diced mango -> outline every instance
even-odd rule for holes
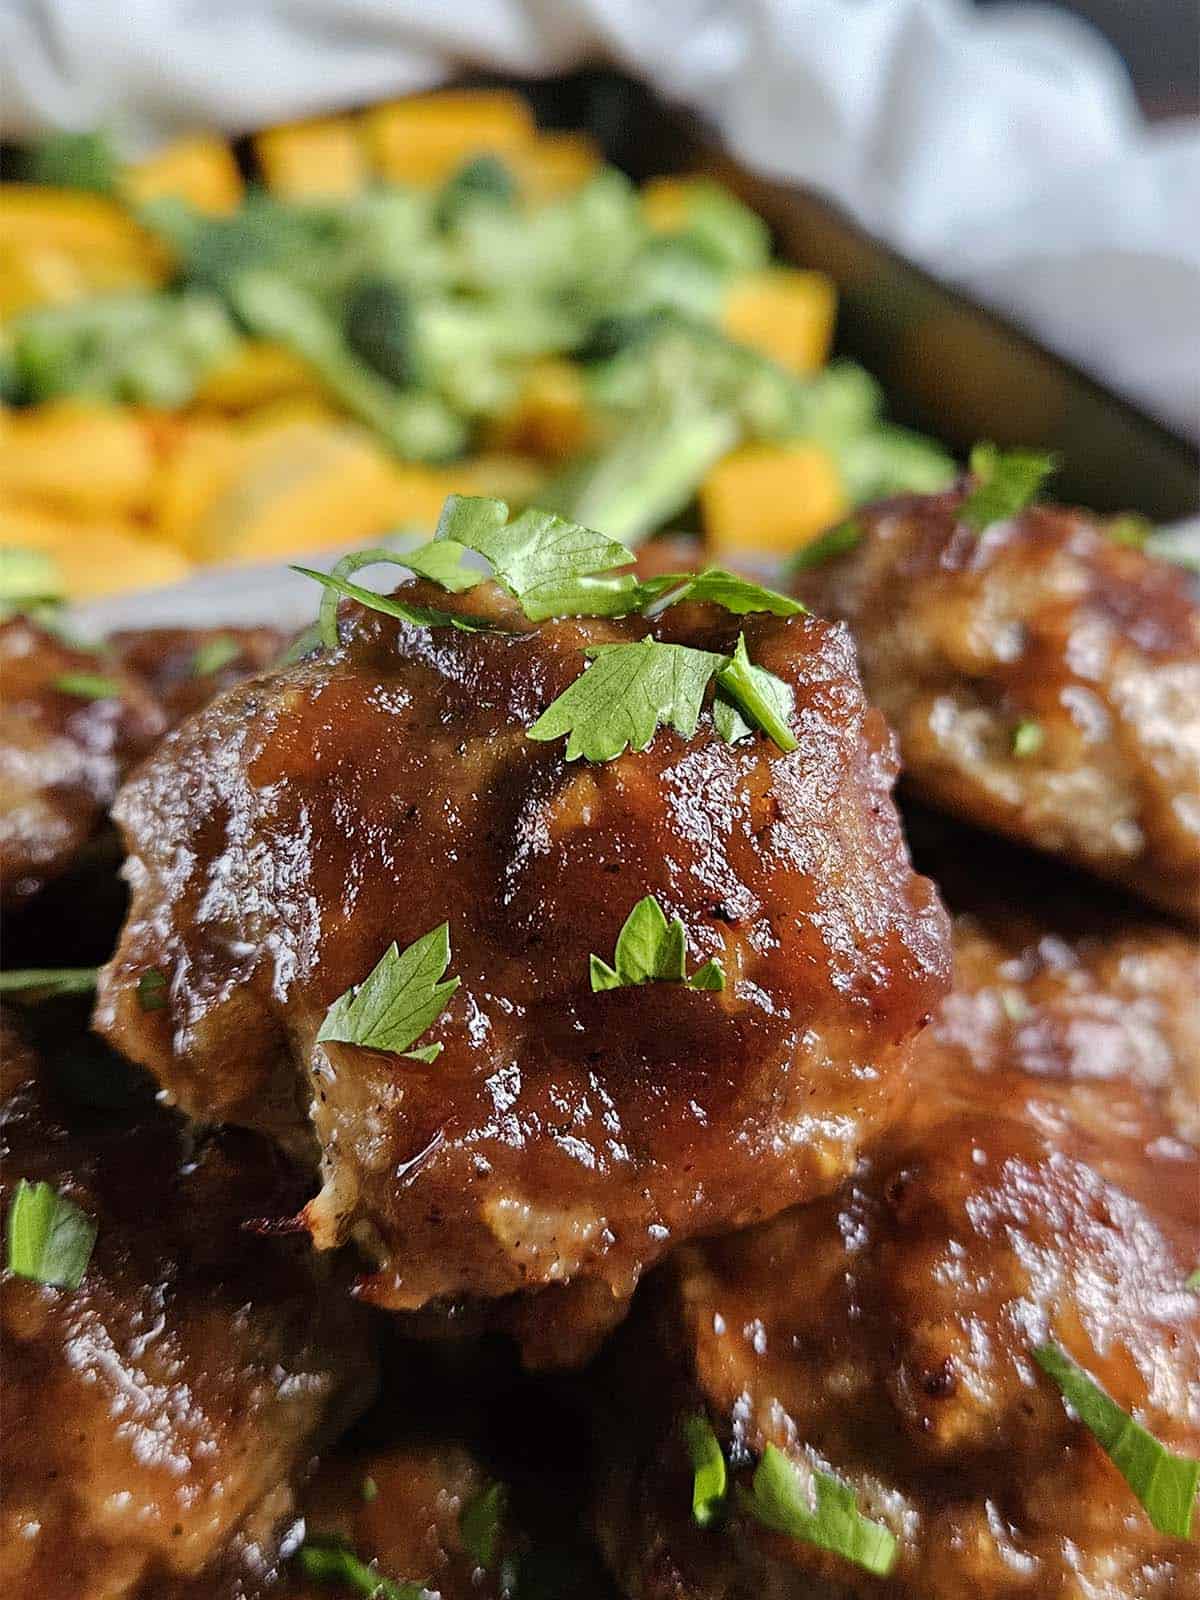
[[[813,444],[793,443],[780,445],[760,444],[746,445],[717,462],[700,487],[699,498],[703,525],[710,552],[718,556],[746,552],[787,553],[814,538],[849,509],[835,461],[823,447]]]
[[[640,191],[641,208],[644,221],[653,232],[666,234],[679,232],[687,226],[691,192],[697,180],[689,177],[659,177],[648,180]]]
[[[429,186],[441,184],[469,159],[486,152],[503,158],[525,150],[537,137],[530,109],[521,96],[503,91],[461,90],[418,96],[380,106],[368,112],[364,120],[365,139],[375,166],[381,175],[395,183]]]
[[[0,437],[0,487],[6,495],[23,497],[86,516],[137,514],[149,504],[157,462],[152,444],[135,411],[97,401],[66,399],[13,413]]]
[[[123,171],[123,190],[132,202],[141,203],[167,196],[183,199],[202,212],[215,215],[227,214],[238,209],[243,197],[244,186],[233,152],[224,140],[214,135],[197,135],[176,140],[145,160],[129,165]]]
[[[735,281],[729,290],[722,313],[722,327],[729,337],[763,352],[784,367],[801,375],[817,371],[827,360],[832,340],[836,310],[836,291],[832,280],[822,273],[789,268],[769,268],[761,272],[749,273]]]
[[[246,451],[245,441],[230,423],[212,420],[193,420],[188,423],[182,436],[167,454],[157,477],[151,512],[151,524],[159,537],[185,553],[192,547],[195,530],[212,504],[226,489],[239,468]]]
[[[348,198],[360,193],[368,181],[369,166],[360,123],[351,117],[331,117],[277,126],[259,133],[254,140],[255,154],[267,187],[272,193],[289,200]]]
[[[161,280],[161,274],[126,258],[111,259],[94,253],[76,254],[53,245],[10,245],[0,243],[0,317],[7,317],[41,306],[70,304],[92,295],[155,288]]]
[[[575,363],[559,358],[546,358],[534,362],[523,379],[514,408],[494,423],[489,435],[489,443],[498,449],[529,454],[554,462],[561,461],[575,454],[589,442],[593,427],[582,370]]]
[[[301,358],[282,346],[259,340],[246,340],[241,343],[222,361],[205,375],[194,397],[194,405],[238,412],[249,410],[288,395],[319,396],[322,392],[310,369]]]
[[[93,256],[140,270],[153,283],[164,281],[169,269],[169,256],[165,248],[118,203],[98,194],[36,185],[0,184],[0,249],[37,247],[57,249],[81,260],[87,270]]]
[[[583,133],[552,132],[539,135],[533,143],[512,153],[511,160],[523,194],[535,204],[548,202],[572,193],[583,185],[602,165],[603,155],[595,141]]]
[[[178,582],[187,576],[191,567],[182,555],[164,544],[142,535],[135,525],[118,519],[76,519],[2,498],[0,502],[0,546],[37,549],[52,556],[62,575],[66,594],[70,599],[83,600],[136,588],[147,588]]]

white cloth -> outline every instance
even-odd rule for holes
[[[624,67],[708,116],[741,159],[769,174],[799,180],[835,197],[868,227],[935,272],[1022,320],[1045,340],[1179,426],[1200,427],[1200,128],[1192,122],[1146,129],[1119,61],[1093,31],[1060,11],[1028,3],[977,11],[961,0],[423,0],[0,0],[0,113],[10,138],[47,126],[112,125],[136,149],[184,129],[212,125],[233,131],[407,91],[471,67],[545,75],[592,59]]]

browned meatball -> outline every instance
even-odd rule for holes
[[[275,663],[285,649],[288,635],[275,627],[258,626],[193,628],[164,627],[116,632],[106,643],[118,659],[152,688],[172,725],[207,704],[215,695],[251,675],[262,672]]]
[[[369,1400],[373,1370],[364,1317],[329,1270],[295,1240],[259,1239],[242,1224],[294,1204],[295,1181],[263,1141],[244,1133],[194,1143],[176,1118],[157,1112],[134,1125],[67,1112],[30,1055],[6,1051],[8,1096],[2,1112],[3,1204],[6,1214],[18,1179],[49,1182],[97,1221],[96,1245],[78,1290],[55,1288],[5,1271],[0,1285],[5,1391],[0,1427],[0,1593],[30,1600],[138,1600],[170,1584],[193,1580],[207,1597],[218,1593],[218,1574],[270,1569],[279,1535],[295,1517],[294,1480],[304,1475],[312,1449],[339,1430]]]
[[[887,1123],[904,1076],[909,1041],[946,987],[946,925],[932,886],[912,874],[889,795],[895,761],[881,717],[864,705],[845,631],[815,619],[734,618],[714,608],[676,607],[655,621],[563,621],[532,628],[490,584],[457,599],[415,582],[399,591],[407,601],[485,615],[508,632],[429,631],[352,607],[340,649],[227,694],[168,738],[125,789],[115,810],[128,844],[132,907],[116,957],[101,978],[98,1025],[191,1115],[263,1128],[299,1150],[320,1146],[325,1185],[304,1216],[322,1248],[352,1234],[377,1260],[365,1294],[397,1310],[455,1296],[495,1297],[572,1282],[571,1314],[603,1324],[619,1315],[643,1268],[689,1234],[748,1223],[834,1186],[853,1166],[861,1139]],[[763,737],[725,744],[705,711],[693,738],[660,729],[648,750],[598,765],[565,761],[564,745],[526,737],[538,713],[580,674],[583,646],[646,636],[730,651],[742,622],[753,659],[792,685],[798,750],[786,756]],[[404,947],[446,919],[460,988],[422,1042],[446,1046],[431,1064],[315,1038],[329,1005],[370,972],[393,940]],[[719,957],[729,979],[721,994],[663,982],[591,993],[589,953],[609,958],[627,914],[649,892],[686,924],[690,965]],[[168,976],[167,1008],[143,1012],[136,984],[149,968]]]
[[[143,684],[108,657],[69,645],[31,620],[19,617],[0,623],[0,898],[7,907],[25,903],[48,881],[65,872],[99,830],[125,770],[159,738],[167,723],[161,708]]]
[[[1194,1098],[1181,1127],[1172,1116],[1171,1069],[1195,1073],[1195,945],[1182,934],[1141,929],[1113,945],[1064,946],[1049,934],[1026,945],[1019,931],[963,919],[957,929],[957,987],[917,1047],[915,1106],[840,1193],[739,1236],[684,1248],[665,1269],[641,1329],[628,1328],[617,1371],[621,1403],[598,1525],[615,1572],[638,1599],[869,1596],[876,1600],[1049,1600],[1182,1600],[1200,1585],[1200,1545],[1156,1533],[1127,1484],[1034,1360],[1034,1346],[1054,1340],[1164,1443],[1193,1457],[1200,1448],[1200,1297],[1184,1286],[1200,1255],[1200,1158],[1183,1136],[1196,1123]],[[691,1518],[691,1475],[679,1437],[680,1419],[699,1410],[709,1415],[743,1484],[767,1443],[851,1486],[861,1512],[895,1534],[899,1556],[889,1579],[763,1527],[736,1506],[726,1527],[698,1529]]]
[[[1097,522],[1081,512],[1038,506],[978,534],[959,520],[961,492],[897,500],[856,515],[864,535],[849,553],[801,573],[799,591],[819,612],[847,620],[856,638],[864,684],[899,736],[906,784],[940,806],[1112,878],[1172,912],[1194,917],[1200,907],[1200,614],[1183,571],[1109,539]]]

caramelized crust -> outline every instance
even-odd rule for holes
[[[934,804],[1112,878],[1173,913],[1195,917],[1200,906],[1200,615],[1185,572],[1113,541],[1084,513],[1038,506],[979,535],[957,520],[962,493],[890,501],[856,517],[866,535],[851,553],[802,574],[799,590],[816,611],[846,620],[856,638],[864,684],[899,736],[906,784]],[[1037,726],[1022,736],[1037,746],[1022,749],[1017,731],[1024,722]]]
[[[685,1248],[665,1269],[645,1327],[627,1330],[617,1378],[624,1392],[598,1528],[618,1578],[639,1599],[859,1596],[906,1600],[1071,1596],[1073,1600],[1181,1600],[1200,1584],[1200,1546],[1156,1533],[1125,1482],[1031,1357],[1035,1345],[1054,1340],[1161,1440],[1186,1455],[1200,1453],[1200,1297],[1183,1287],[1200,1255],[1200,1159],[1183,1134],[1195,1130],[1196,946],[1184,935],[1143,928],[1118,941],[1075,944],[964,918],[956,926],[957,986],[917,1048],[915,1106],[839,1194],[737,1237]],[[888,1581],[810,1546],[766,1531],[738,1512],[723,1530],[698,1530],[690,1519],[690,1474],[677,1433],[681,1416],[706,1409],[737,1467],[773,1443],[802,1465],[834,1473],[853,1486],[861,1511],[894,1531],[901,1555]]]
[[[814,619],[733,618],[712,608],[677,606],[656,621],[567,621],[531,628],[489,584],[457,599],[414,582],[401,591],[407,601],[480,613],[507,632],[428,631],[351,607],[340,649],[230,692],[167,738],[124,790],[115,811],[127,841],[133,904],[115,959],[102,975],[97,1022],[190,1115],[262,1128],[296,1150],[320,1149],[325,1188],[304,1214],[319,1246],[354,1234],[379,1265],[364,1292],[394,1309],[578,1283],[588,1319],[614,1321],[643,1268],[689,1234],[747,1224],[835,1186],[853,1166],[861,1140],[888,1123],[903,1080],[908,1044],[946,987],[946,922],[930,884],[912,874],[889,795],[895,760],[881,717],[865,707],[845,632]],[[799,750],[786,756],[760,736],[730,747],[717,736],[706,711],[692,739],[661,729],[649,749],[600,766],[565,761],[563,745],[531,742],[525,729],[581,671],[583,646],[644,636],[730,651],[742,621],[753,658],[794,687]],[[393,939],[402,947],[448,919],[459,990],[424,1040],[446,1046],[431,1065],[314,1038],[330,1002],[369,973]],[[729,981],[720,995],[663,983],[591,994],[588,954],[609,956],[628,912],[648,892],[686,923],[691,964],[720,957]],[[167,1009],[143,1012],[136,982],[151,967],[169,977]]]
[[[18,1180],[48,1181],[97,1220],[99,1235],[79,1289],[52,1288],[5,1271],[0,1286],[5,1392],[0,1439],[0,1592],[30,1600],[138,1600],[191,1583],[206,1597],[273,1565],[278,1536],[295,1517],[293,1483],[304,1476],[311,1451],[350,1420],[371,1396],[372,1362],[364,1317],[329,1271],[296,1241],[256,1239],[242,1224],[295,1202],[295,1181],[261,1140],[245,1134],[209,1139],[196,1147],[176,1119],[157,1112],[133,1126],[66,1113],[33,1061],[4,1031],[7,1097],[2,1116],[4,1211]]]
[[[204,706],[219,693],[247,677],[268,669],[283,653],[288,637],[281,629],[263,626],[198,628],[168,627],[120,631],[109,636],[108,647],[118,659],[152,689],[172,725]],[[200,671],[207,648],[217,645],[224,647],[215,670]]]

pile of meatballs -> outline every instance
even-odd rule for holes
[[[1161,1531],[1034,1351],[1052,1344],[1174,1454],[1200,1452],[1200,1108],[1200,613],[1186,573],[1120,542],[1087,514],[1038,504],[980,534],[960,519],[967,482],[951,492],[871,507],[852,546],[796,573],[802,613],[743,615],[688,600],[654,617],[522,621],[491,583],[454,596],[407,579],[396,595],[506,627],[433,629],[343,600],[336,644],[277,665],[287,641],[268,629],[140,632],[107,640],[102,697],[63,691],[97,657],[27,616],[0,625],[0,867],[8,968],[100,962],[96,994],[6,1007],[2,1020],[4,1206],[21,1183],[47,1182],[95,1221],[95,1245],[76,1288],[3,1273],[0,1593],[35,1600],[311,1600],[323,1595],[549,1600],[1180,1600],[1200,1594],[1200,1541]],[[755,661],[791,689],[790,752],[760,734],[728,743],[708,716],[600,764],[525,731],[580,672],[585,648],[647,638],[730,654],[741,632]],[[402,951],[445,922],[457,984],[414,1056],[331,1038],[324,1020],[393,943]],[[887,1544],[889,1561],[859,1561],[756,1513],[755,1473],[782,1455],[802,1485],[830,1485]],[[685,929],[688,969],[719,961],[723,989],[660,980],[594,990],[588,972],[649,895]],[[720,1507],[701,1503],[719,1457]]]

